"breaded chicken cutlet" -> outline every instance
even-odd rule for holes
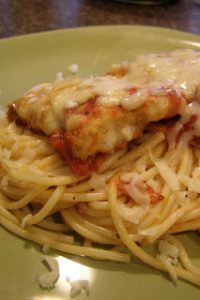
[[[8,114],[9,119],[47,136],[49,142],[64,158],[75,174],[83,176],[95,171],[106,155],[114,153],[142,135],[147,126],[151,123],[181,115],[187,106],[200,100],[200,53],[192,50],[176,50],[168,53],[151,54],[144,56],[140,56],[133,62],[124,62],[114,66],[106,75],[93,77],[86,79],[74,78],[51,84],[41,84],[32,88],[21,97],[9,105]]]

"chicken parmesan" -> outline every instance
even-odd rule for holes
[[[176,234],[191,231],[195,236],[194,241],[199,247],[200,212],[200,51],[180,49],[171,52],[150,54],[139,56],[132,62],[124,62],[114,65],[105,75],[92,77],[86,79],[73,77],[63,80],[59,73],[55,83],[45,83],[35,86],[8,106],[7,116],[3,113],[0,119],[0,224],[17,235],[41,245],[44,252],[50,248],[69,254],[127,263],[131,263],[132,257],[136,257],[151,267],[167,273],[176,283],[178,277],[200,287],[200,270],[194,263],[197,256],[188,253]],[[59,276],[52,271],[48,280],[40,280],[40,285],[47,288],[52,285],[49,278],[55,282]],[[155,253],[148,251],[147,244],[154,244]]]
[[[60,82],[40,84],[27,91],[24,95],[9,105],[8,113],[9,119],[27,127],[46,136],[49,142],[62,156],[75,174],[83,176],[88,174],[97,169],[106,155],[115,153],[119,149],[124,148],[130,142],[140,137],[150,124],[163,120],[167,120],[177,116],[185,116],[187,109],[200,100],[200,53],[193,50],[176,50],[166,53],[150,54],[138,57],[132,62],[124,62],[113,66],[111,70],[102,76],[97,76],[84,79],[79,78],[67,79]],[[195,113],[189,113],[191,117]]]

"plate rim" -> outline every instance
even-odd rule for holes
[[[39,37],[45,36],[51,34],[63,34],[69,32],[86,31],[95,30],[120,28],[123,29],[136,29],[142,31],[149,30],[156,33],[163,32],[163,33],[174,34],[181,36],[184,38],[192,39],[196,40],[197,38],[197,43],[199,43],[200,45],[200,35],[195,33],[180,30],[167,27],[155,26],[142,25],[120,24],[112,24],[110,25],[101,25],[87,26],[73,27],[56,29],[43,31],[35,32],[12,36],[0,38],[0,44],[4,42],[15,41],[13,40],[19,41],[23,39],[30,38]],[[199,37],[199,42],[198,40]]]

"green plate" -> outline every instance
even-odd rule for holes
[[[200,49],[200,37],[181,32],[157,28],[132,26],[108,26],[104,27],[93,27],[56,31],[0,40],[0,104],[4,106],[13,99],[19,96],[26,90],[37,83],[53,81],[58,72],[62,71],[64,76],[68,76],[68,66],[73,63],[79,63],[79,74],[84,77],[93,74],[101,74],[108,70],[111,64],[125,60],[131,60],[138,54],[155,51],[168,50],[179,48],[189,48]],[[61,275],[55,289],[48,291],[40,289],[37,282],[38,275],[44,272],[45,268],[41,262],[41,252],[39,247],[32,243],[27,242],[0,228],[0,299],[9,300],[50,300],[69,299],[69,285],[64,277],[68,276],[72,279],[88,279],[90,286],[90,293],[88,297],[83,291],[76,299],[81,300],[87,299],[92,300],[112,299],[119,300],[125,299],[148,300],[190,299],[194,300],[199,299],[200,295],[198,288],[180,280],[176,286],[170,281],[168,276],[156,271],[133,260],[132,264],[126,264],[92,260],[84,257],[64,256],[60,253],[53,252],[57,257],[59,262]],[[186,243],[191,256],[195,263],[200,264],[200,248],[199,237],[193,233],[182,236]]]

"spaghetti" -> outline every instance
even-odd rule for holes
[[[147,133],[129,149],[117,153],[108,157],[97,174],[93,174],[84,178],[75,176],[65,164],[62,159],[47,142],[45,137],[34,134],[27,129],[19,127],[3,118],[0,125],[1,139],[0,188],[1,192],[0,203],[0,221],[3,226],[14,233],[27,239],[63,252],[87,256],[98,259],[112,260],[122,262],[130,262],[132,253],[145,263],[156,269],[171,273],[171,268],[175,275],[199,286],[200,282],[199,269],[193,265],[188,256],[184,247],[174,235],[178,232],[194,231],[200,229],[200,200],[195,183],[198,178],[200,149],[194,145],[185,145],[177,159],[176,149],[169,149],[167,142],[163,133]],[[143,242],[158,244],[161,239],[177,247],[179,253],[178,257],[183,267],[179,266],[162,253],[154,257],[143,250],[142,246]],[[145,203],[139,205],[132,197],[129,187],[136,197]],[[83,237],[82,244],[76,242],[74,232]],[[95,246],[98,244],[109,245],[110,250]],[[170,177],[163,172],[163,165],[165,172],[174,176],[172,183]],[[174,178],[179,189],[176,189]],[[172,159],[176,155],[176,162]]]

